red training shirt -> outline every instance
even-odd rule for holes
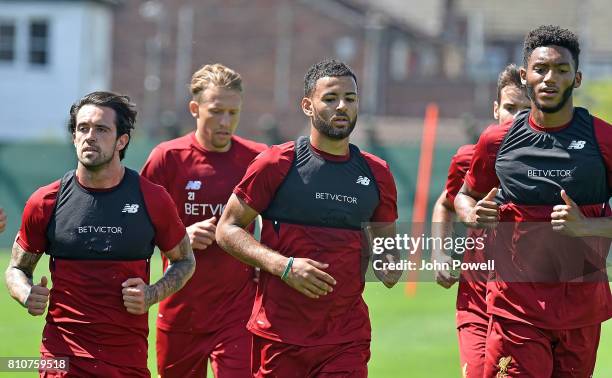
[[[326,271],[338,281],[333,292],[318,299],[311,299],[290,287],[279,278],[262,271],[255,301],[248,327],[251,332],[261,337],[285,343],[304,346],[335,344],[352,341],[370,339],[370,325],[367,307],[361,296],[364,288],[360,264],[362,244],[362,235],[360,231],[338,228],[321,227],[287,223],[277,233],[270,221],[264,220],[262,243],[286,256],[303,257],[330,264]],[[268,207],[291,167],[295,156],[295,142],[289,142],[267,149],[252,162],[240,184],[235,188],[234,193],[261,214]],[[379,201],[370,222],[394,222],[397,218],[397,194],[393,177],[385,161],[369,153],[361,152],[371,171],[379,191]],[[350,156],[333,156],[317,150],[311,146],[313,152],[332,164],[349,160]]]
[[[462,271],[460,277],[457,295],[456,308],[456,319],[457,327],[470,323],[488,324],[488,316],[486,312],[486,283],[488,276],[488,272],[474,271]],[[460,147],[452,158],[449,168],[446,185],[446,197],[452,203],[463,185],[465,176],[469,168],[474,151],[475,144],[465,145]],[[481,263],[486,261],[485,256],[485,250],[474,249],[464,251],[463,262],[467,263]],[[472,238],[485,237],[485,231],[476,229],[469,229],[467,236]]]
[[[52,257],[49,261],[52,285],[49,306],[40,352],[56,355],[76,356],[96,359],[118,365],[146,368],[148,344],[148,314],[134,315],[127,312],[123,303],[122,292],[122,283],[129,278],[139,277],[149,283],[149,261],[78,260],[56,259]],[[28,200],[24,209],[21,226],[16,241],[27,253],[44,253],[48,247],[47,228],[53,213],[60,184],[59,180],[36,190]],[[140,176],[140,187],[155,233],[154,243],[164,252],[175,248],[185,236],[185,229],[175,210],[171,199],[165,190]],[[101,191],[82,188],[93,193]],[[115,188],[111,188],[102,192],[110,192]],[[133,238],[139,235],[128,235]]]
[[[268,146],[233,135],[230,149],[226,152],[218,152],[208,151],[199,144],[193,132],[187,135],[161,144],[154,148],[142,170],[142,175],[168,190],[183,222],[187,226],[214,216],[218,219],[234,188],[244,174],[249,163]],[[157,324],[160,329],[179,332],[212,332],[230,325],[244,327],[251,310],[255,293],[254,273],[253,268],[241,262],[225,252],[215,242],[204,250],[194,250],[196,261],[196,270],[189,282],[178,292],[160,302]],[[164,268],[168,264],[164,259]]]
[[[487,288],[489,292],[487,300],[488,312],[506,318],[534,325],[546,329],[565,329],[582,327],[600,323],[612,317],[612,299],[608,282],[505,282],[499,278],[488,283]],[[514,266],[518,253],[523,252],[524,256],[536,257],[544,251],[547,243],[551,243],[561,237],[554,234],[549,223],[553,205],[528,205],[509,202],[500,207],[501,222],[511,222],[516,230],[514,235],[506,235],[496,232],[495,247],[508,266],[498,267],[496,261],[496,269],[513,269],[520,275],[528,266]],[[466,176],[465,181],[470,188],[481,193],[486,193],[500,184],[496,164],[497,156],[501,146],[513,126],[512,121],[501,126],[489,127],[482,134],[476,146],[469,171]],[[612,189],[612,126],[593,116],[592,121],[592,132],[597,142],[598,153],[605,164],[608,186],[608,190]],[[571,122],[557,128],[543,128],[536,125],[530,114],[526,124],[533,135],[556,137],[556,133],[571,132],[571,127],[591,127],[591,123],[587,124],[578,124],[575,116]],[[608,216],[610,212],[606,202],[603,215],[602,204],[588,204],[580,205],[581,212],[588,217]],[[565,148],[569,152],[580,151],[584,146],[584,141],[574,141],[575,145]],[[537,232],[525,233],[520,225],[529,223],[531,228],[541,227]],[[556,262],[560,264],[558,269],[569,269],[562,266],[563,262]],[[582,182],[582,187],[589,186],[590,182]],[[509,228],[500,222],[501,230]],[[512,151],[513,145],[507,145],[506,149]],[[530,189],[537,194],[538,188]],[[522,249],[510,247],[521,245]],[[559,252],[565,246],[559,245]],[[537,149],[530,154],[539,153]],[[594,238],[582,238],[587,241]]]

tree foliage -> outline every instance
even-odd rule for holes
[[[590,113],[612,124],[612,80],[599,81],[591,82],[578,88],[575,92],[576,96],[575,101],[575,105],[584,107],[588,109]]]

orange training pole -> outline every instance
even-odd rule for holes
[[[416,185],[412,216],[412,237],[419,237],[424,231],[424,224],[427,218],[427,209],[433,157],[435,144],[435,140],[438,122],[438,107],[436,103],[431,103],[427,106],[424,120],[423,133],[421,145]],[[416,295],[417,283],[419,271],[414,270],[408,271],[407,282],[405,288],[405,294],[410,297]],[[421,252],[418,248],[410,258],[410,261],[420,261]]]

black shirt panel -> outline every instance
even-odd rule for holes
[[[118,186],[108,191],[92,191],[81,186],[77,181],[74,170],[69,172],[62,178],[54,211],[47,229],[47,235],[49,242],[48,254],[55,258],[79,260],[141,260],[150,258],[154,249],[154,228],[146,207],[140,185],[140,179],[138,173],[125,167],[124,177]]]
[[[295,143],[295,157],[287,175],[278,189],[274,198],[268,207],[262,214],[264,218],[274,221],[315,226],[352,229],[361,229],[361,222],[369,222],[379,203],[379,190],[373,174],[357,146],[350,144],[350,160],[340,162],[327,160],[312,150],[308,137],[300,137]]]
[[[570,124],[565,128],[548,132],[536,130],[529,125],[529,111],[524,111],[518,114],[500,146],[497,156],[495,166],[503,196],[503,201],[526,205],[553,205],[564,203],[560,196],[561,189],[565,189],[569,196],[579,205],[607,203],[610,194],[607,183],[606,169],[594,134],[593,119],[586,109],[576,107]]]

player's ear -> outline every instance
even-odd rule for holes
[[[581,84],[582,78],[582,73],[581,71],[577,71],[575,77],[574,84],[574,88],[579,88]]]
[[[522,85],[525,86],[527,85],[527,72],[525,68],[524,67],[520,67],[519,69],[519,73]]]
[[[493,104],[493,115],[495,120],[499,120],[499,104],[496,99]]]
[[[301,107],[304,114],[309,117],[312,117],[314,113],[312,100],[308,97],[304,97],[301,101]]]
[[[123,150],[128,143],[130,139],[130,136],[127,134],[123,134],[118,137],[116,147],[118,151],[119,151]]]
[[[199,114],[199,103],[193,100],[191,101],[190,101],[188,105],[189,111],[194,118],[198,118]]]

